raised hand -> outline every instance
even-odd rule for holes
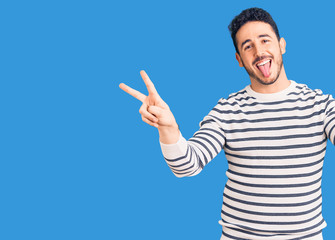
[[[140,73],[148,91],[148,96],[130,87],[123,83],[120,84],[119,87],[126,92],[141,101],[142,105],[139,111],[142,117],[142,120],[148,124],[157,128],[160,132],[161,138],[166,139],[165,143],[170,142],[168,139],[171,139],[171,136],[167,138],[166,134],[172,133],[173,137],[172,143],[175,142],[177,132],[179,134],[178,126],[172,113],[169,107],[161,98],[156,90],[154,85],[143,69]]]

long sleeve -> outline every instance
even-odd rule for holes
[[[259,239],[259,235],[268,240],[283,239],[309,239],[313,236],[319,234],[327,225],[322,215],[322,194],[321,187],[323,166],[327,143],[327,137],[334,145],[335,141],[335,101],[331,95],[325,95],[319,90],[313,90],[304,85],[291,81],[291,85],[286,89],[280,92],[269,94],[257,93],[249,86],[236,93],[232,94],[226,99],[221,99],[218,103],[200,123],[200,128],[188,141],[180,135],[180,139],[176,144],[168,145],[161,144],[162,150],[167,163],[177,177],[192,176],[198,174],[223,148],[228,163],[227,180],[224,191],[220,223],[223,227],[222,238],[228,237],[236,239]]]
[[[331,95],[328,95],[328,99],[325,111],[324,130],[329,140],[334,144],[335,144],[335,101]]]
[[[166,144],[160,143],[163,155],[168,165],[171,169],[175,176],[179,177],[194,176],[201,172],[202,169],[222,150],[225,143],[225,137],[219,121],[216,118],[212,117],[210,112],[200,123],[200,129],[187,141],[181,134],[178,142],[174,144]]]

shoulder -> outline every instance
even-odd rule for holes
[[[229,94],[228,97],[224,98],[222,98],[218,101],[218,105],[223,105],[230,106],[228,105],[234,106],[242,104],[250,101],[255,98],[249,95],[246,89],[248,88],[246,87],[236,92]]]
[[[296,83],[296,86],[294,90],[295,93],[303,95],[309,95],[320,96],[324,95],[321,89],[313,89],[309,87],[305,84],[301,83]]]
[[[217,103],[212,109],[209,114],[215,116],[222,118],[227,118],[226,114],[230,114],[228,115],[239,113],[245,106],[249,106],[251,101],[255,98],[251,96],[247,93],[246,88],[242,89],[242,90],[229,94],[227,98],[220,98]]]
[[[332,95],[328,94],[324,94],[322,90],[320,89],[314,89],[309,87],[305,84],[299,83],[297,83],[295,89],[293,89],[291,93],[288,94],[290,98],[294,99],[298,102],[302,104],[313,105],[315,109],[316,108],[326,108],[329,103],[333,101]]]
[[[308,101],[312,100],[317,101],[329,99],[330,95],[328,94],[324,94],[322,90],[320,89],[314,89],[309,87],[305,84],[301,83],[295,83],[295,89],[294,87],[290,93],[288,93],[288,95],[291,99],[292,98],[296,97],[298,100]]]

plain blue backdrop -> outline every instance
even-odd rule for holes
[[[140,1],[0,1],[0,45],[0,100],[1,118],[0,139],[0,239],[82,239],[219,239],[221,232],[219,221],[227,167],[225,156],[222,152],[196,177],[179,179],[174,176],[163,159],[159,145],[157,130],[143,122],[138,111],[141,103],[118,88],[121,81],[146,94],[146,88],[139,74],[140,69],[146,70],[161,96],[169,105],[185,137],[189,138],[198,129],[199,123],[219,99],[248,85],[250,80],[244,69],[238,66],[227,27],[232,18],[246,8],[257,6],[269,11],[277,23],[281,34],[287,41],[287,51],[283,58],[288,78],[322,90],[326,93],[335,94],[333,70],[334,9],[335,4],[330,1],[221,1],[154,1],[144,0]],[[323,214],[328,226],[324,231],[325,240],[335,239],[335,207],[332,203],[334,195],[335,148],[329,143],[325,160],[323,180]]]

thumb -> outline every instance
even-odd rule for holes
[[[163,116],[162,115],[162,111],[163,109],[159,107],[155,106],[149,106],[147,110],[149,111],[147,112],[149,112],[157,117]]]

